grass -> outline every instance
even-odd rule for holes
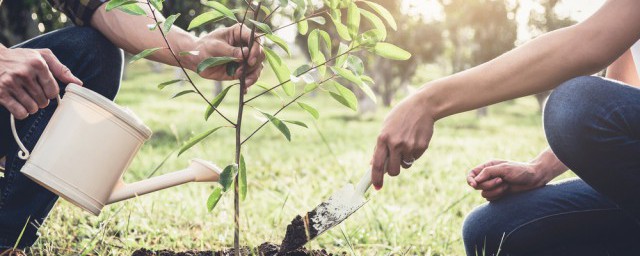
[[[399,177],[386,180],[383,190],[372,193],[370,202],[344,223],[310,243],[310,247],[361,255],[462,255],[461,226],[464,216],[484,200],[465,184],[465,175],[471,167],[493,158],[499,158],[528,161],[546,146],[536,101],[531,97],[493,106],[487,118],[477,119],[474,112],[460,114],[439,122],[428,152],[409,170],[405,170]],[[293,107],[282,116],[306,122],[310,130],[292,125],[292,142],[288,143],[274,127],[268,127],[243,147],[248,168],[249,190],[247,199],[242,203],[241,238],[244,245],[258,245],[263,241],[281,242],[286,226],[294,216],[311,209],[347,182],[355,182],[367,168],[380,125],[388,109],[378,109],[377,114],[364,118],[341,106],[325,95],[303,99],[320,110],[321,118],[316,123],[302,110]],[[40,231],[42,237],[30,250],[33,255],[127,255],[139,248],[183,250],[207,250],[233,246],[232,194],[227,194],[210,214],[206,209],[206,200],[214,185],[201,183],[180,186],[105,207],[99,217],[93,217],[61,199]],[[173,78],[174,73],[152,74],[144,63],[137,63],[131,69],[117,99],[118,103],[133,110],[155,133],[140,151],[125,176],[129,182],[145,178],[171,152],[190,136],[225,123],[218,116],[204,123],[204,106],[194,94],[171,100],[172,94],[187,87],[158,90],[154,85]],[[197,157],[210,160],[223,167],[233,160],[233,129],[223,129],[179,157],[171,156],[156,175],[185,167],[190,158]],[[272,111],[281,105],[275,96],[254,101],[257,108]],[[233,117],[237,91],[233,88],[220,111]],[[245,133],[260,123],[252,117],[258,112],[248,109]],[[205,92],[212,92],[211,82],[198,80]],[[268,76],[264,80],[273,81],[274,77]],[[326,146],[320,133],[326,138]]]

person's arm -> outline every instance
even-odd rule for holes
[[[482,191],[481,195],[490,201],[496,200],[508,194],[521,192],[544,186],[553,179],[569,169],[557,157],[550,148],[541,153],[534,159],[527,163],[499,160],[493,160],[473,168],[469,173],[467,177],[467,182],[471,187]]]
[[[240,63],[244,58],[242,52],[248,53],[247,47],[240,48],[241,44],[248,45],[250,38],[250,30],[247,26],[242,27],[238,24],[231,27],[218,29],[203,37],[198,38],[174,25],[167,35],[167,40],[185,68],[195,71],[198,64],[203,60],[209,57],[229,56],[237,58]],[[136,54],[146,49],[158,47],[166,47],[166,43],[158,30],[148,30],[147,25],[154,23],[151,10],[146,4],[137,4],[146,11],[148,16],[143,15],[139,16],[127,14],[119,10],[106,11],[106,5],[102,4],[94,13],[90,21],[91,26],[98,30],[117,46],[132,54]],[[250,56],[248,56],[249,66],[247,85],[250,86],[256,82],[262,69],[262,63],[264,56],[260,44],[255,43]],[[206,69],[200,75],[205,78],[217,80],[237,80],[242,71],[240,67],[233,77],[227,75],[224,66]],[[178,64],[168,49],[162,49],[149,56],[149,59],[176,66]],[[191,55],[179,56],[178,52],[199,51],[198,55]],[[159,12],[155,11],[155,15],[161,22],[165,19]]]
[[[635,65],[631,51],[627,50],[627,51],[615,61],[607,67],[606,73],[606,77],[623,82],[631,86],[640,87],[640,80],[638,76],[638,72]]]
[[[632,0],[606,1],[601,9],[585,21],[573,26],[555,31],[539,37],[491,61],[460,73],[431,82],[415,94],[405,99],[393,109],[385,121],[378,139],[372,162],[372,178],[374,186],[378,189],[382,187],[385,162],[388,157],[388,167],[386,171],[392,176],[400,174],[400,166],[408,168],[413,161],[424,153],[431,139],[434,121],[447,116],[503,101],[549,90],[574,77],[592,74],[604,68],[627,50],[640,36],[640,16],[636,13],[640,6],[640,1]]]

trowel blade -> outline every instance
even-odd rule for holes
[[[286,233],[280,249],[280,253],[285,253],[297,249],[328,230],[342,222],[364,205],[367,201],[363,194],[356,192],[353,184],[348,184],[336,192],[327,200],[319,205],[311,211],[306,213],[304,217],[298,216],[288,225]]]

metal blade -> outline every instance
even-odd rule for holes
[[[364,205],[367,201],[361,193],[356,192],[353,184],[349,184],[336,192],[326,201],[322,203],[303,217],[298,215],[288,226],[286,234],[280,248],[281,254],[297,249],[316,237],[342,222]]]

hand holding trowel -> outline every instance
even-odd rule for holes
[[[327,201],[323,202],[314,209],[303,216],[297,216],[288,227],[283,241],[279,253],[283,254],[301,247],[309,241],[342,222],[364,205],[368,201],[365,197],[365,193],[372,184],[371,176],[372,172],[370,168],[362,177],[356,186],[352,184],[348,184],[333,194]],[[384,170],[386,171],[387,165],[385,160]]]

